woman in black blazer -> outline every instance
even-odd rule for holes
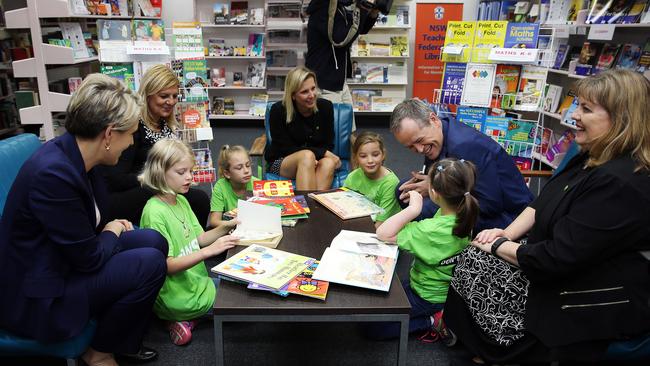
[[[485,273],[469,274],[464,270],[473,266],[469,263],[459,262],[445,308],[445,319],[449,328],[474,352],[486,361],[504,363],[509,361],[544,360],[602,360],[610,342],[650,335],[650,275],[647,262],[638,251],[650,249],[650,91],[650,82],[637,72],[616,69],[577,81],[576,89],[580,105],[572,115],[576,122],[575,141],[580,147],[580,153],[571,160],[564,170],[549,180],[538,198],[506,228],[485,230],[478,234],[469,250],[482,250],[518,267],[524,281],[529,283],[520,298],[525,304],[514,304],[513,297],[492,298],[479,305],[465,300],[473,295],[469,292],[505,284],[488,280],[471,289]],[[522,322],[501,327],[501,334],[519,335],[509,342],[486,336],[486,328],[480,326],[470,308],[504,309],[498,302],[514,305],[510,309],[523,305]],[[527,234],[527,244],[514,242]],[[479,256],[465,255],[465,259]]]
[[[131,354],[139,360],[155,358],[156,351],[141,349],[141,343],[149,322],[152,306],[166,275],[167,242],[157,231],[147,229],[135,230],[129,220],[119,219],[108,221],[105,213],[109,202],[103,178],[100,173],[101,165],[115,165],[122,152],[132,143],[140,108],[140,98],[116,79],[100,74],[90,74],[72,97],[67,108],[65,134],[46,143],[24,163],[11,188],[0,222],[0,308],[0,328],[14,334],[44,342],[62,341],[78,336],[91,319],[96,319],[97,327],[89,348],[82,357],[88,365],[117,365],[112,353]]]
[[[332,103],[327,100],[319,98],[315,73],[303,67],[296,67],[289,72],[285,81],[285,93],[282,101],[276,103],[271,107],[269,119],[271,139],[271,144],[266,148],[265,159],[268,163],[268,171],[289,178],[296,179],[296,189],[301,190],[322,190],[330,188],[334,175],[335,170],[341,166],[340,158],[332,152],[334,145],[334,115]]]

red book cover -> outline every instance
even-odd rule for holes
[[[294,192],[292,182],[289,180],[261,180],[253,182],[253,195],[257,197],[280,197],[293,196]]]
[[[289,216],[300,215],[308,213],[293,197],[267,197],[263,198],[258,198],[251,202],[260,204],[274,206],[282,209],[281,216]]]

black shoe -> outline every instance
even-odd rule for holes
[[[143,363],[151,361],[157,358],[158,352],[152,348],[141,346],[140,350],[136,353],[132,354],[121,354],[117,355],[117,357],[129,360],[129,361],[137,363]]]

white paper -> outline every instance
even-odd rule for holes
[[[260,240],[269,239],[282,234],[281,217],[281,210],[279,207],[267,206],[241,200],[238,200],[237,218],[240,222],[235,231],[231,234],[237,236],[242,240]]]
[[[397,259],[398,253],[398,245],[386,243],[377,239],[376,234],[363,232],[344,230],[341,231],[332,241],[330,247],[335,249],[353,252],[370,254]]]
[[[588,36],[588,40],[608,40],[606,41],[612,40],[616,26],[612,24],[595,24],[591,25]]]
[[[496,64],[480,64],[468,63],[467,65],[465,77],[465,86],[464,86],[461,98],[461,104],[466,105],[480,107],[489,107],[493,93],[493,87],[496,68]]]

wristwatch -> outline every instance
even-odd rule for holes
[[[492,243],[490,251],[492,255],[496,257],[501,258],[497,253],[498,248],[505,242],[510,240],[506,237],[499,237]]]

